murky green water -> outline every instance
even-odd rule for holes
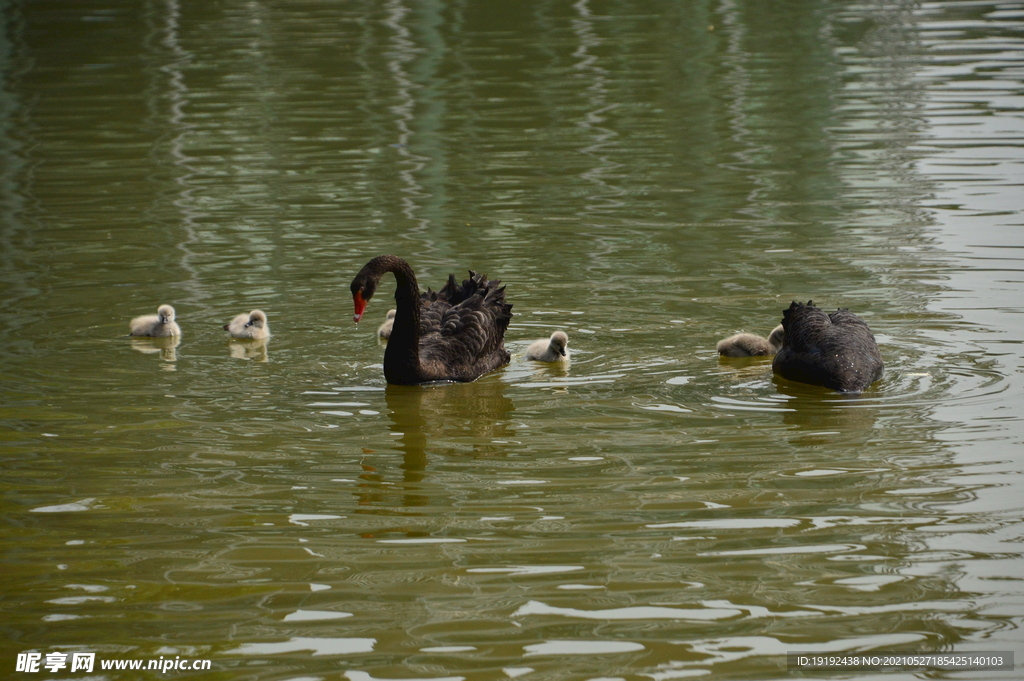
[[[211,659],[214,670],[195,677],[233,679],[563,679],[784,678],[787,651],[1014,651],[1024,658],[1021,523],[1024,376],[1022,282],[1024,6],[1018,3],[602,2],[55,2],[4,2],[0,17],[0,254],[2,258],[3,640],[0,667],[14,679],[18,652],[96,651],[98,659]],[[347,283],[369,258],[388,251],[410,260],[425,288],[472,268],[504,280],[515,317],[506,339],[513,363],[469,385],[386,388],[374,329],[389,306],[391,279],[356,328]],[[741,330],[768,333],[793,298],[852,308],[873,326],[887,364],[884,380],[859,397],[775,382],[767,360],[719,361],[714,341]],[[178,345],[124,338],[129,318],[173,303],[184,334]],[[264,347],[228,342],[220,326],[253,307],[267,311],[274,336]],[[572,363],[562,370],[522,360],[526,345],[558,328],[569,332]],[[942,678],[1013,678],[1013,672],[932,673]],[[94,678],[139,678],[138,672],[100,672]]]

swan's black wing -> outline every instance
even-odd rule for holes
[[[458,284],[453,275],[439,292],[429,291],[422,296],[421,320],[420,359],[425,371],[438,376],[438,380],[470,380],[508,362],[509,356],[503,345],[503,338],[511,317],[511,304],[505,303],[504,290],[499,281],[488,281],[484,275],[470,271],[470,278]]]
[[[840,308],[829,315],[830,321],[835,325],[849,325],[845,328],[850,329],[854,327],[861,327],[870,334],[870,329],[862,319],[845,308]]]
[[[441,333],[442,318],[446,312],[466,298],[461,293],[461,289],[453,274],[450,274],[448,280],[441,290],[436,292],[428,288],[426,292],[421,294],[420,327],[421,338],[431,334]]]
[[[839,310],[829,316],[810,301],[805,305],[794,301],[783,314],[784,342],[773,363],[773,371],[790,380],[823,386],[840,391],[862,391],[882,376],[883,362],[873,335],[865,322],[847,310]]]
[[[813,305],[813,300],[805,304],[794,301],[788,309],[784,310],[782,323],[784,330],[784,342],[783,347],[795,352],[810,352],[819,345],[822,339],[828,337],[831,332],[832,322],[826,313]]]

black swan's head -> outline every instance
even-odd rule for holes
[[[366,276],[364,272],[360,272],[352,282],[350,288],[353,296],[354,306],[354,321],[358,323],[361,319],[365,310],[367,303],[371,299],[375,292],[378,280],[370,276]]]

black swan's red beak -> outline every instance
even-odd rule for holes
[[[361,291],[357,291],[353,294],[354,306],[354,313],[353,320],[357,323],[361,320],[367,304],[367,301],[363,299]]]

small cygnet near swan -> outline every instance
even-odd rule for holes
[[[256,309],[250,312],[237,315],[230,323],[223,326],[223,330],[228,331],[233,338],[242,339],[264,339],[269,338],[270,334],[269,326],[266,314],[261,310]]]
[[[716,347],[720,356],[729,357],[771,356],[776,354],[782,346],[784,341],[784,328],[780,323],[771,333],[767,339],[758,335],[749,333],[740,333],[719,341]]]
[[[394,322],[394,318],[396,314],[396,309],[392,309],[387,312],[385,321],[380,326],[378,329],[378,336],[383,339],[389,339],[391,335]]]
[[[130,335],[141,337],[166,337],[181,336],[180,326],[175,321],[175,309],[170,305],[164,304],[159,307],[156,315],[145,315],[133,318],[130,322]]]
[[[549,339],[543,339],[533,342],[529,347],[526,354],[526,359],[544,362],[561,362],[569,360],[569,354],[567,346],[568,342],[567,334],[561,331],[556,331],[551,335]]]

